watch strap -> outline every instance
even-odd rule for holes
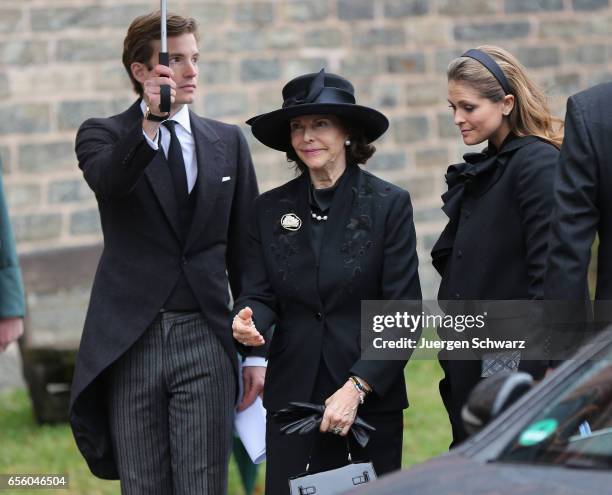
[[[147,120],[155,122],[162,122],[168,119],[169,117],[169,113],[165,115],[161,116],[157,115],[151,113],[150,109],[147,105],[146,111],[144,117]]]

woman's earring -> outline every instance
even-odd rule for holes
[[[348,139],[346,139],[344,145],[345,143],[346,148],[347,147],[351,145],[351,141]]]

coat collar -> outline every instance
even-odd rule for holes
[[[328,219],[325,224],[323,239],[323,247],[325,247],[330,237],[343,230],[348,220],[353,203],[353,194],[351,191],[356,185],[361,169],[356,165],[349,165],[341,178],[329,207]],[[306,171],[298,179],[299,186],[298,199],[298,209],[300,218],[305,219],[309,219],[311,214],[310,195],[310,179],[309,175]],[[306,224],[306,237],[308,244],[310,241],[310,220]]]
[[[501,155],[513,152],[527,145],[540,140],[534,136],[523,136],[521,137],[511,134],[503,141],[500,151],[496,154]],[[492,154],[496,153],[495,147],[491,149],[487,148],[483,151]]]
[[[130,126],[139,121],[142,121],[143,115],[141,108],[141,99],[137,99],[128,109],[112,118],[116,118],[121,121],[125,121],[126,124]]]
[[[519,149],[538,140],[535,136],[518,137],[511,134],[504,141],[499,151],[492,147],[485,148],[481,153],[470,152],[463,155],[464,163],[449,166],[445,177],[448,185],[448,192],[442,196],[445,205],[444,209],[447,214],[446,207],[453,196],[456,188],[460,183],[462,188],[468,186],[474,196],[480,196],[492,187],[503,174],[506,164],[511,156]]]
[[[515,152],[521,148],[538,140],[538,138],[531,136],[519,137],[510,135],[503,143],[499,152],[494,149],[487,148],[480,153],[468,153],[463,156],[465,163],[450,166],[445,177],[449,188],[442,196],[443,204],[442,209],[448,217],[449,221],[431,251],[432,263],[440,274],[444,273],[447,260],[452,252],[461,210],[467,193],[472,197],[482,196],[501,178],[508,162]]]

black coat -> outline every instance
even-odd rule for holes
[[[550,216],[553,205],[553,176],[559,151],[553,146],[532,136],[506,140],[498,154],[492,155],[468,154],[465,158],[474,163],[450,167],[447,176],[449,191],[442,197],[445,201],[444,209],[451,219],[431,252],[434,265],[442,277],[438,296],[440,300],[491,300],[542,299]],[[461,196],[462,185],[465,189]]]
[[[555,179],[555,205],[551,223],[550,240],[546,280],[546,298],[552,300],[584,300],[592,244],[597,232],[599,237],[596,296],[597,300],[612,300],[612,111],[612,82],[594,87],[570,97],[567,104],[564,142],[562,146]]]
[[[334,382],[332,390],[340,388],[351,374],[361,377],[371,385],[374,391],[359,412],[400,410],[408,405],[403,372],[405,361],[364,361],[360,355],[360,320],[362,300],[417,300],[421,298],[416,250],[416,239],[409,193],[374,176],[356,166],[350,166],[334,195],[323,235],[319,266],[316,264],[310,238],[309,175],[304,174],[282,186],[261,195],[256,201],[255,216],[250,233],[248,263],[240,299],[236,303],[235,312],[248,305],[253,309],[253,317],[257,327],[264,330],[277,323],[268,354],[269,361],[264,392],[264,405],[270,412],[286,407],[290,401],[309,401],[318,394],[315,385],[320,363],[323,358]],[[281,227],[281,218],[291,212],[303,221],[296,232]]]
[[[103,371],[136,342],[157,315],[183,272],[203,313],[237,369],[235,345],[231,335],[227,268],[233,294],[240,292],[240,274],[244,267],[243,247],[246,241],[244,228],[257,194],[256,180],[247,144],[238,128],[190,114],[198,164],[197,195],[192,225],[185,242],[181,241],[178,208],[169,171],[161,149],[153,151],[143,138],[141,105],[137,102],[125,112],[109,118],[88,120],[79,129],[76,140],[76,153],[86,181],[96,194],[104,237],[104,249],[97,269],[77,361],[71,400],[71,423],[76,440],[93,473],[104,478],[117,478],[106,417]]]
[[[447,178],[449,189],[443,197],[445,203],[443,208],[449,217],[449,222],[432,251],[433,264],[442,276],[438,297],[440,301],[457,300],[467,301],[482,300],[496,301],[542,299],[550,215],[553,205],[553,176],[558,154],[555,147],[532,136],[519,138],[510,136],[497,153],[468,154],[464,156],[466,163],[449,167]],[[445,377],[440,384],[440,392],[451,422],[454,444],[465,439],[467,435],[462,425],[461,410],[473,388],[481,378],[481,362],[476,359],[469,361],[450,360],[443,351],[440,355]],[[542,376],[548,364],[543,355],[539,360],[521,360],[519,368],[538,377]],[[535,340],[539,334],[530,335],[531,329],[522,325],[528,320],[521,320],[520,330],[528,334],[519,336]],[[541,327],[542,320],[539,316],[535,325]],[[490,335],[495,338],[512,336]]]

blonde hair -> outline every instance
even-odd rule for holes
[[[499,47],[491,45],[484,45],[476,48],[492,57],[502,70],[509,84],[511,93],[515,97],[514,108],[507,118],[511,131],[518,136],[534,136],[546,141],[560,149],[563,138],[563,122],[552,115],[544,92],[529,78],[523,65],[509,52]],[[478,61],[467,57],[458,57],[449,64],[447,71],[447,77],[449,81],[464,81],[474,88],[481,96],[495,102],[503,100],[505,93],[500,84],[490,71]]]

